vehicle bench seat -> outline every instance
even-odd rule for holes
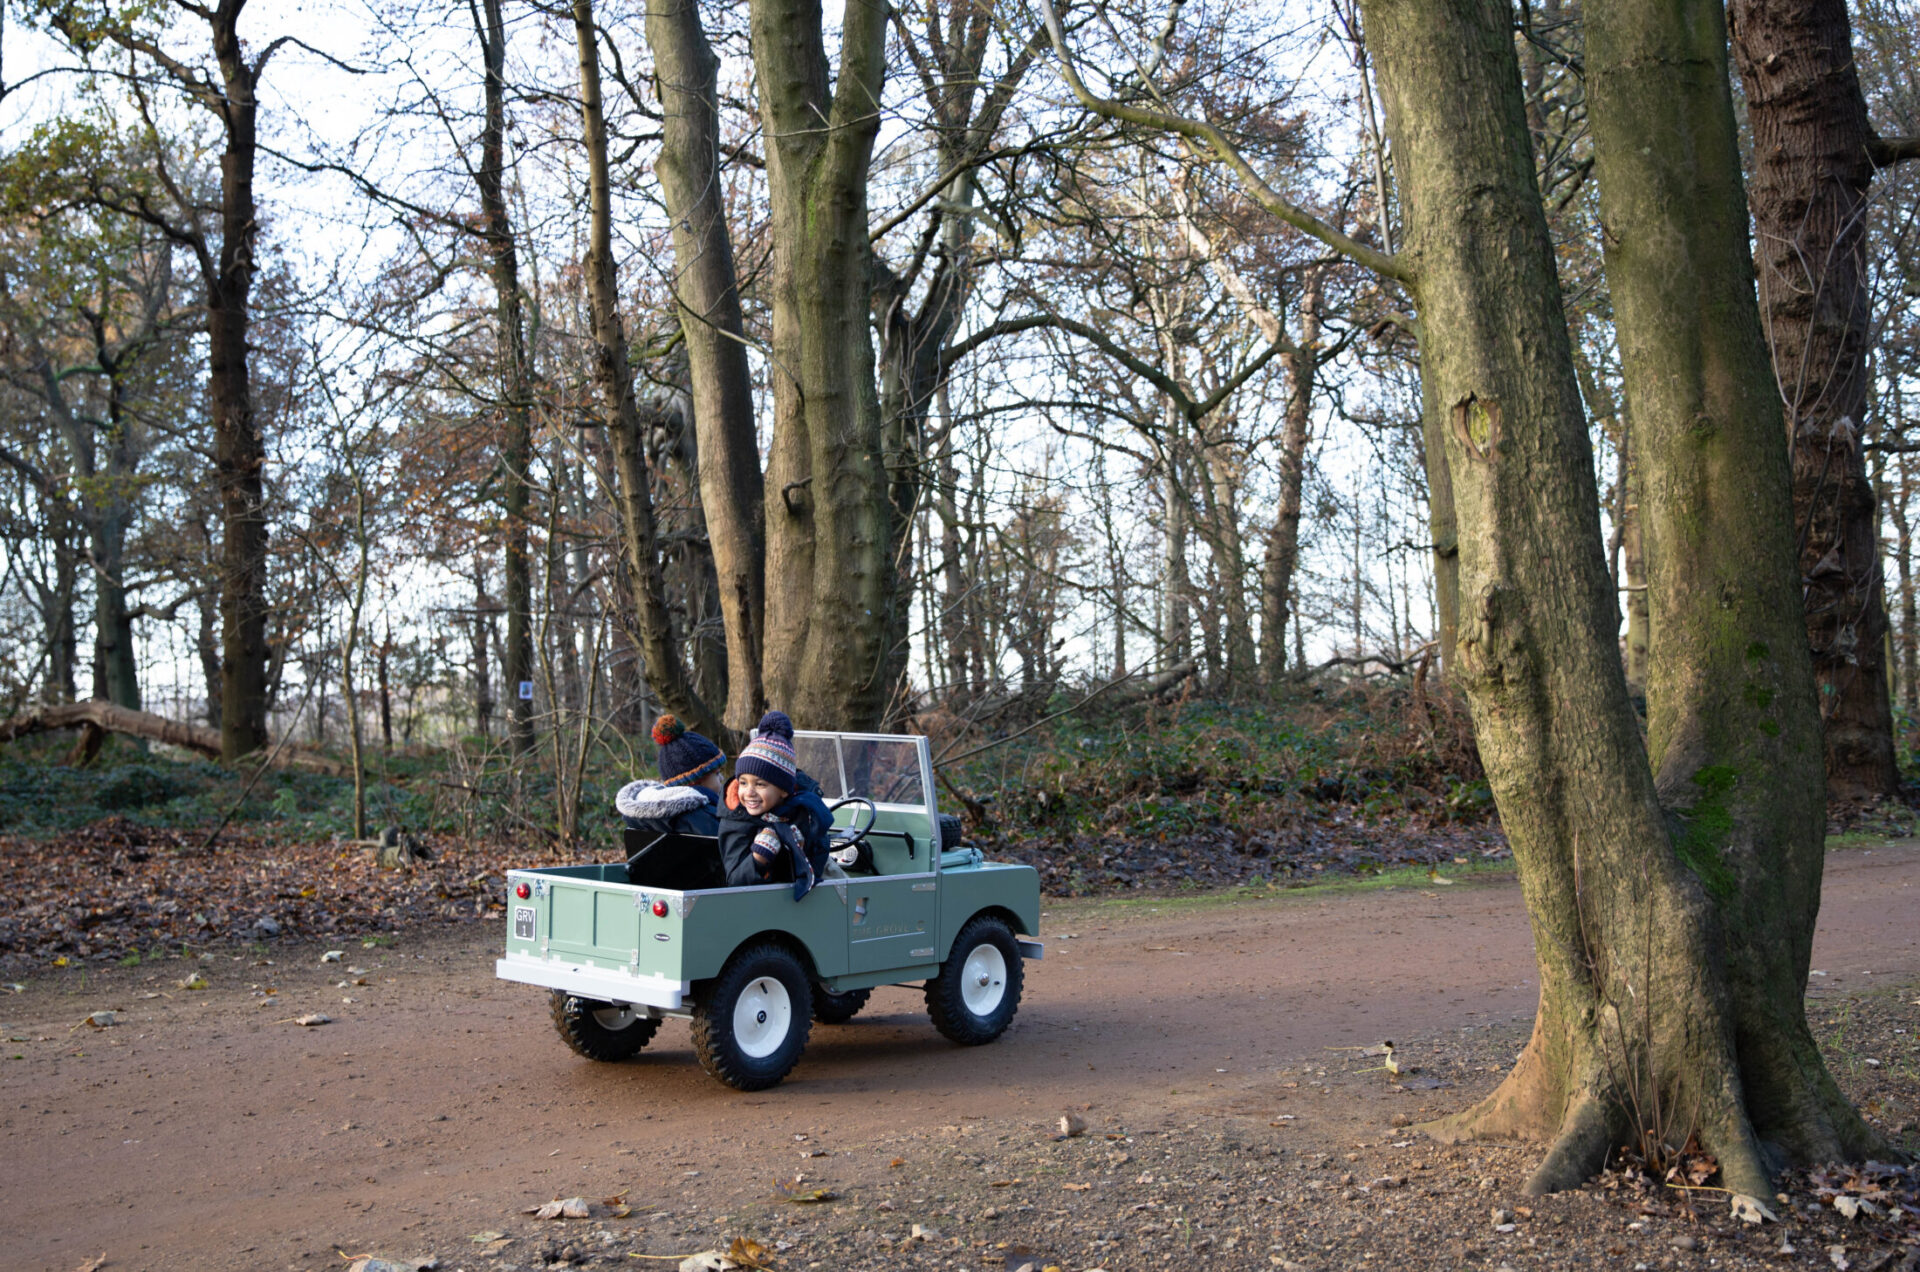
[[[672,832],[660,833],[628,827],[624,832],[624,844],[627,854],[628,882],[632,885],[685,891],[726,887],[726,878],[717,837]]]

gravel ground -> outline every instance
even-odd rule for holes
[[[1163,1116],[1125,1121],[1093,1106],[1063,1110],[1075,1129],[967,1120],[934,1130],[845,1144],[826,1126],[795,1136],[790,1160],[768,1162],[763,1187],[707,1176],[699,1156],[682,1160],[682,1204],[617,1219],[514,1223],[485,1234],[477,1257],[444,1265],[501,1271],[575,1266],[672,1266],[702,1250],[726,1251],[738,1237],[756,1243],[774,1268],[818,1270],[917,1268],[994,1272],[1205,1268],[1356,1269],[1741,1269],[1811,1267],[1869,1272],[1912,1272],[1920,1263],[1920,1175],[1908,1170],[1790,1175],[1772,1206],[1781,1221],[1752,1228],[1731,1218],[1722,1193],[1660,1188],[1631,1173],[1612,1172],[1576,1192],[1527,1200],[1520,1187],[1539,1150],[1523,1145],[1438,1146],[1413,1128],[1420,1120],[1464,1107],[1493,1086],[1526,1038],[1510,1026],[1400,1042],[1397,1059],[1418,1070],[1396,1083],[1365,1053],[1332,1053],[1274,1072],[1270,1082],[1196,1118],[1199,1105],[1170,1090]],[[1811,1000],[1809,1013],[1842,1088],[1895,1145],[1920,1151],[1920,983]],[[1835,1197],[1874,1202],[1849,1220],[1832,1204]]]

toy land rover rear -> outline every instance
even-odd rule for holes
[[[718,842],[693,836],[653,837],[629,830],[629,861],[509,871],[506,948],[495,969],[501,978],[548,988],[554,1025],[575,1052],[598,1061],[626,1059],[648,1044],[666,1016],[689,1017],[696,1051],[708,1072],[738,1090],[777,1084],[800,1058],[812,1021],[839,1025],[854,1017],[877,986],[922,982],[934,1026],[955,1042],[974,1046],[998,1038],[1018,1010],[1026,958],[1040,958],[1038,877],[1031,866],[985,861],[978,850],[956,842],[957,822],[939,815],[928,740],[918,736],[796,732],[796,757],[835,811],[835,843],[853,849],[845,877],[828,877],[797,902],[790,884],[718,887]]]

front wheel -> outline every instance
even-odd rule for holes
[[[630,1058],[644,1048],[658,1032],[661,1021],[638,1012],[630,1007],[597,1000],[586,999],[557,990],[551,993],[550,1016],[561,1037],[574,1052],[588,1059],[610,1062]]]
[[[938,975],[927,982],[925,992],[929,1015],[940,1034],[961,1045],[981,1045],[995,1040],[1008,1026],[1016,1013],[1023,986],[1024,970],[1017,941],[1005,921],[992,915],[977,915],[963,927]]]
[[[807,1041],[813,1008],[811,988],[805,969],[789,950],[771,942],[750,946],[737,952],[708,986],[693,1014],[692,1038],[700,1063],[711,1075],[736,1090],[761,1090],[779,1083],[793,1069]]]

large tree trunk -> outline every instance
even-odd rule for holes
[[[505,195],[505,132],[504,75],[506,36],[501,0],[483,0],[484,25],[475,14],[483,54],[485,111],[481,162],[475,173],[482,209],[482,233],[496,302],[503,423],[499,465],[506,490],[503,511],[503,599],[507,616],[503,674],[509,699],[510,741],[517,755],[530,751],[534,742],[530,686],[533,679],[532,574],[530,547],[532,377],[518,269],[517,248]]]
[[[1552,1146],[1527,1186],[1534,1191],[1569,1187],[1593,1173],[1615,1142],[1632,1142],[1634,1097],[1658,1094],[1660,1107],[1685,1111],[1736,1192],[1765,1193],[1768,1176],[1743,1109],[1730,990],[1720,978],[1713,910],[1699,881],[1679,862],[1635,721],[1615,640],[1617,612],[1601,544],[1591,448],[1555,274],[1552,245],[1533,175],[1523,98],[1506,5],[1482,0],[1370,0],[1364,14],[1377,58],[1407,220],[1403,257],[1419,314],[1429,426],[1441,429],[1459,524],[1459,635],[1454,677],[1467,693],[1478,742],[1522,876],[1539,957],[1542,996],[1532,1039],[1507,1081],[1479,1107],[1433,1126],[1437,1136],[1510,1135],[1550,1138]],[[1777,704],[1791,695],[1793,661],[1763,652],[1749,671]],[[1722,639],[1745,657],[1744,635],[1729,623]],[[1695,826],[1713,825],[1700,805]]]
[[[594,347],[593,377],[601,393],[618,482],[618,502],[626,560],[625,574],[636,618],[636,632],[649,683],[666,707],[689,725],[733,749],[724,718],[694,690],[666,600],[663,554],[659,546],[641,415],[636,402],[628,348],[618,307],[619,296],[612,250],[612,217],[606,127],[603,112],[596,31],[591,0],[574,0],[573,8],[582,95],[583,132],[589,164],[589,242],[587,279]],[[649,12],[649,28],[667,20]],[[687,16],[698,33],[697,17],[688,6]],[[691,342],[695,322],[683,324]],[[676,238],[683,233],[676,218]],[[689,585],[689,613],[694,599]]]
[[[231,761],[267,744],[268,641],[267,564],[268,531],[264,502],[265,449],[252,400],[248,340],[258,224],[253,188],[256,149],[257,67],[247,64],[236,27],[244,0],[222,0],[211,21],[214,50],[224,81],[225,146],[221,162],[221,231],[215,276],[206,279],[209,347],[209,389],[215,438],[215,461],[223,524],[221,577],[222,653],[222,758]]]
[[[884,72],[886,6],[853,4],[845,9],[838,72],[830,81],[818,1],[754,0],[750,7],[751,42],[765,130],[773,255],[770,277],[774,432],[767,476],[766,614],[763,669],[768,700],[815,727],[860,729],[877,726],[885,707],[886,639],[897,579],[888,548],[894,544],[869,322],[871,271],[866,194]]]
[[[766,539],[764,493],[741,308],[719,165],[718,67],[693,0],[649,0],[645,35],[654,57],[656,82],[663,111],[661,149],[656,168],[671,223],[675,257],[674,293],[689,361],[694,424],[698,440],[700,500],[712,553],[726,635],[728,693],[723,722],[737,733],[753,727],[765,703],[762,661]]]
[[[1723,961],[1737,1060],[1732,1071],[1677,1075],[1683,1084],[1725,1083],[1740,1095],[1753,1132],[1801,1163],[1855,1156],[1876,1141],[1832,1083],[1805,1022],[1803,999],[1819,902],[1826,822],[1819,711],[1806,646],[1784,430],[1754,295],[1747,212],[1728,77],[1723,9],[1716,0],[1608,0],[1588,9],[1589,115],[1594,131],[1608,274],[1638,455],[1652,637],[1648,673],[1648,741],[1662,802],[1687,820],[1674,844],[1725,943]],[[1870,488],[1866,495],[1869,558],[1875,580]],[[1872,658],[1880,666],[1883,616]],[[1887,719],[1884,676],[1877,710]],[[1738,1183],[1737,1162],[1722,1163]]]
[[[1660,767],[1657,787],[1637,733],[1613,636],[1617,617],[1600,543],[1591,455],[1532,168],[1504,5],[1443,0],[1409,9],[1378,0],[1367,8],[1397,141],[1428,373],[1447,416],[1447,456],[1462,526],[1459,670],[1533,918],[1542,989],[1533,1037],[1509,1078],[1479,1107],[1435,1125],[1438,1136],[1519,1135],[1553,1140],[1528,1189],[1571,1187],[1600,1167],[1613,1144],[1699,1136],[1736,1194],[1770,1191],[1762,1136],[1802,1159],[1859,1152],[1863,1127],[1833,1095],[1800,1013],[1819,866],[1819,791],[1811,684],[1795,614],[1785,470],[1743,264],[1744,234],[1719,8],[1709,0],[1622,0],[1589,6],[1587,67],[1612,287],[1641,459],[1654,615],[1649,736]],[[1446,49],[1431,45],[1434,26],[1463,33]]]
[[[1804,578],[1807,630],[1823,719],[1828,792],[1836,799],[1891,798],[1898,785],[1885,654],[1887,623],[1873,494],[1864,452],[1871,303],[1866,255],[1868,192],[1875,172],[1872,132],[1855,69],[1845,0],[1735,0],[1728,6],[1754,147],[1751,205],[1766,331],[1791,446],[1794,514],[1801,534],[1798,562]]]

